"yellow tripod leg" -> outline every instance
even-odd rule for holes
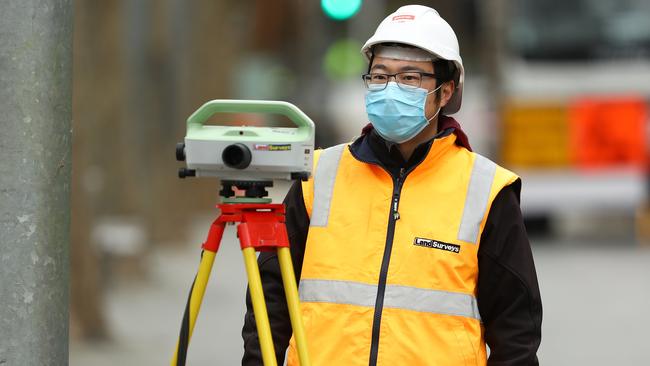
[[[187,345],[189,343],[200,309],[209,278],[215,258],[216,253],[208,250],[204,250],[201,259],[197,275],[191,290],[189,302],[189,324]],[[180,342],[180,338],[179,340],[171,362],[171,366],[176,366],[178,361],[178,354]]]
[[[263,361],[265,366],[277,366],[277,361],[275,355],[274,347],[271,335],[271,331],[261,281],[261,279],[254,248],[250,247],[242,249],[248,278],[250,295],[252,301],[259,338]]]
[[[277,251],[288,307],[299,358],[301,366],[310,366],[310,361],[307,346],[305,333],[299,306],[299,297],[289,248],[285,247],[279,247]]]

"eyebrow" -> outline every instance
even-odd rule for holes
[[[420,68],[415,66],[407,65],[405,66],[400,68],[400,71],[418,71],[428,73],[430,72]]]
[[[417,71],[425,73],[432,73],[429,71],[427,71],[423,69],[416,66],[408,65],[401,67],[398,72],[413,71]],[[381,64],[376,64],[372,66],[371,70],[379,69],[386,70],[388,69],[385,65]]]

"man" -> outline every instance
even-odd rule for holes
[[[433,9],[422,6],[404,6],[386,18],[361,50],[369,61],[369,72],[362,77],[367,89],[366,108],[371,123],[355,142],[329,148],[316,155],[314,177],[308,182],[294,184],[286,199],[288,228],[295,268],[300,285],[301,308],[312,365],[538,365],[536,354],[540,341],[542,308],[534,265],[519,206],[520,181],[517,176],[473,152],[457,121],[445,115],[457,112],[461,105],[464,71],[454,31]],[[281,365],[288,345],[288,365],[299,365],[293,338],[276,254],[262,253],[259,259],[278,361]],[[243,331],[245,346],[243,365],[262,365],[250,298]]]

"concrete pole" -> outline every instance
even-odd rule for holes
[[[69,232],[70,212],[71,135],[72,29],[72,0],[1,0],[0,5],[0,366],[68,365]]]
[[[477,1],[476,5],[480,22],[478,39],[480,46],[481,59],[485,64],[483,69],[485,73],[489,92],[483,97],[487,98],[491,114],[496,117],[490,120],[487,131],[503,131],[502,121],[503,109],[506,98],[505,78],[504,71],[506,67],[504,63],[508,61],[507,48],[507,27],[511,22],[508,11],[514,4],[516,0],[491,0],[489,1]],[[484,151],[493,157],[499,157],[502,134],[496,132],[489,135],[485,140],[486,147]]]

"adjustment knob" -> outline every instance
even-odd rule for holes
[[[176,160],[179,161],[184,161],[186,160],[185,149],[185,143],[183,142],[181,142],[176,144]]]
[[[196,176],[196,172],[194,169],[180,168],[179,167],[178,173],[178,177],[182,179],[183,179],[187,177],[192,177]]]

